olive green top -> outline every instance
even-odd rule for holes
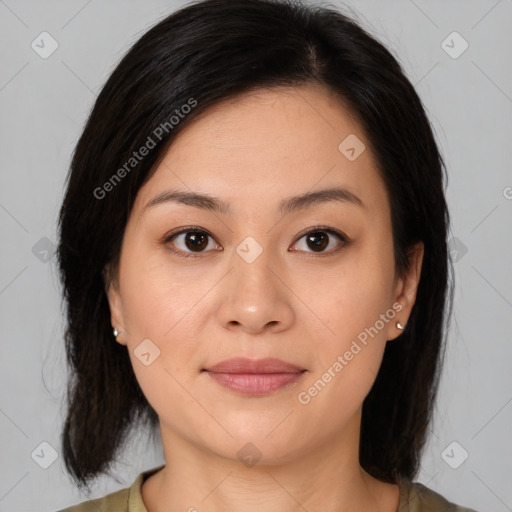
[[[144,480],[165,466],[164,465],[140,473],[130,487],[109,494],[101,498],[92,500],[58,511],[59,512],[148,512],[142,500],[141,487]],[[472,509],[461,507],[449,502],[439,494],[419,483],[413,483],[406,485],[400,485],[400,493],[399,506],[397,512],[476,512]]]

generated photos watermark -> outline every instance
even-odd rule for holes
[[[166,135],[170,133],[191,111],[199,103],[193,98],[189,98],[186,104],[183,104],[179,109],[175,109],[174,114],[170,116],[168,120],[163,122],[153,130],[153,132],[147,137],[146,141],[137,151],[133,151],[132,155],[104,184],[100,187],[96,187],[93,192],[94,197],[99,200],[104,199],[108,193],[112,191],[121,181],[128,174],[151,152],[162,139]]]
[[[309,404],[313,398],[319,394],[333,378],[334,378],[353,360],[355,356],[361,352],[364,347],[368,345],[368,337],[374,338],[396,315],[399,312],[403,309],[402,303],[396,302],[391,306],[393,307],[386,310],[372,326],[366,328],[357,335],[357,339],[352,340],[350,347],[342,355],[338,355],[337,359],[332,364],[321,377],[314,382],[307,390],[298,393],[297,398],[300,404],[305,405]]]

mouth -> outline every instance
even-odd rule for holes
[[[202,372],[206,372],[212,379],[222,386],[236,392],[249,396],[266,395],[298,381],[304,374],[307,370],[278,359],[270,358],[256,360],[244,358],[235,358],[223,361],[213,366],[203,369]]]

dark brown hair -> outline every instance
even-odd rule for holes
[[[377,378],[363,405],[359,464],[374,477],[389,482],[415,477],[436,397],[447,322],[451,312],[453,272],[446,243],[449,219],[444,193],[445,168],[420,99],[393,55],[354,21],[331,7],[307,6],[293,0],[208,0],[191,3],[155,25],[132,46],[102,88],[74,152],[59,220],[58,260],[67,314],[65,341],[70,370],[67,397],[67,415],[62,435],[63,456],[67,469],[81,488],[109,468],[132,426],[138,421],[155,429],[159,418],[142,393],[133,372],[127,349],[114,341],[105,286],[115,278],[124,230],[139,188],[148,180],[178,132],[210,107],[226,99],[257,89],[320,83],[346,101],[363,126],[387,188],[391,209],[395,261],[398,274],[402,276],[409,266],[409,248],[418,241],[424,242],[425,252],[416,301],[404,332],[392,343],[388,343]],[[150,136],[154,144],[144,158],[132,160],[134,152],[146,144]]]

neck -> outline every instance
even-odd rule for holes
[[[353,436],[346,432],[341,436],[333,434],[332,439],[312,445],[286,457],[262,458],[257,464],[247,467],[239,461],[224,457],[202,449],[161,426],[166,467],[146,480],[142,488],[142,496],[148,512],[175,511],[223,512],[227,510],[239,510],[247,512],[302,512],[306,510],[322,510],[328,512],[344,512],[364,510],[395,512],[398,508],[398,486],[381,482],[373,478],[360,467],[358,456],[359,443],[353,443]],[[349,427],[359,438],[359,422]]]

